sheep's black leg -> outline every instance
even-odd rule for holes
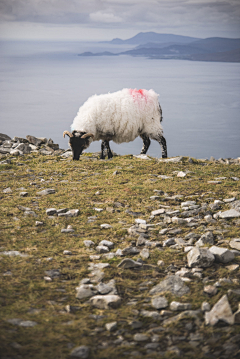
[[[109,143],[109,141],[105,141],[105,145],[107,149],[108,159],[112,158],[113,156],[113,155],[110,148]]]
[[[142,138],[143,142],[143,146],[140,154],[146,154],[151,142],[148,136],[144,134],[141,134],[140,137]]]
[[[101,154],[100,159],[105,159],[104,151],[105,149],[105,141],[102,141],[101,146]]]
[[[160,144],[162,151],[162,158],[167,158],[167,146],[165,137],[162,134],[158,135],[154,135],[150,137],[155,140]]]

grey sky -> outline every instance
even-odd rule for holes
[[[0,38],[47,39],[88,40],[111,39],[115,37],[129,38],[141,31],[155,31],[161,33],[170,33],[201,37],[221,36],[226,37],[240,37],[240,0],[234,0],[134,0],[19,0],[0,0]]]

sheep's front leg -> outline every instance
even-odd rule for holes
[[[161,134],[157,135],[154,135],[150,137],[155,140],[160,144],[162,152],[162,158],[167,158],[167,146],[165,137]]]
[[[142,138],[143,142],[143,146],[140,154],[146,154],[151,142],[148,136],[144,134],[141,134],[140,137]]]
[[[107,149],[108,159],[112,158],[113,156],[112,152],[109,145],[109,141],[105,141],[105,145]]]
[[[105,159],[104,151],[105,149],[105,141],[102,141],[101,146],[101,154],[100,159]]]

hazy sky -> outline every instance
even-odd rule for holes
[[[224,37],[240,37],[240,0],[133,0],[0,0],[0,39],[36,39],[79,40],[109,40],[116,37],[125,39],[133,36],[141,31],[155,31],[161,33],[171,33],[190,36],[203,37],[219,36]]]

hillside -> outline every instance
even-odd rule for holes
[[[70,151],[60,150],[50,142],[42,147],[43,138],[25,155],[8,154],[9,140],[3,143],[6,153],[0,155],[0,196],[1,200],[0,223],[0,259],[1,287],[0,294],[1,312],[0,335],[1,341],[0,358],[42,359],[77,358],[93,359],[194,358],[235,358],[239,357],[240,317],[239,299],[240,295],[240,200],[240,159],[198,160],[180,157],[163,160],[144,156],[115,156],[110,160],[99,160],[99,154],[84,154],[79,161],[72,161]],[[22,149],[30,146],[25,139]]]
[[[147,57],[154,59],[176,59],[198,61],[234,62],[239,62],[240,39],[236,39],[215,37],[203,39],[198,39],[175,35],[159,34],[150,32],[152,33],[140,33],[131,39],[125,40],[115,39],[107,44],[139,44],[135,48],[117,53],[111,53],[111,51],[106,52],[106,51],[97,53],[87,52],[78,55],[80,56],[116,56],[123,55]]]

